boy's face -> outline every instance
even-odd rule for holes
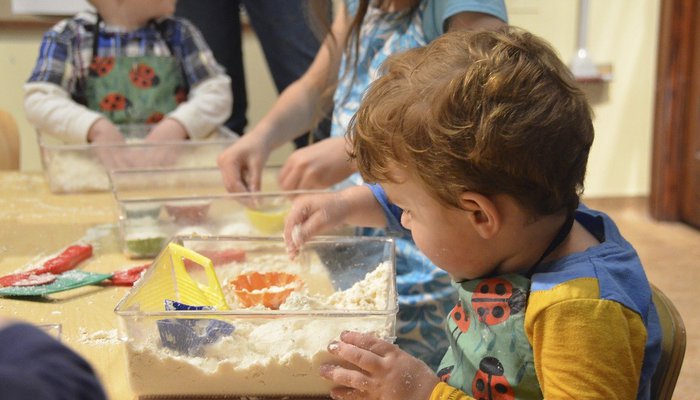
[[[400,183],[387,182],[381,183],[390,201],[403,209],[401,224],[410,231],[417,246],[433,263],[450,274],[452,278],[458,281],[477,278],[491,272],[491,268],[478,261],[478,248],[479,238],[468,218],[469,212],[464,210],[445,206],[427,193],[419,183],[417,178],[397,168],[392,168],[393,175]]]

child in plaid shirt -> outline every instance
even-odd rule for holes
[[[172,17],[176,0],[91,0],[98,13],[84,12],[58,23],[44,35],[37,63],[25,87],[25,109],[27,117],[39,132],[57,137],[65,143],[122,142],[131,135],[125,127],[144,125],[150,127],[145,141],[196,139],[205,138],[228,118],[232,107],[230,79],[215,59],[197,29],[186,20]]]

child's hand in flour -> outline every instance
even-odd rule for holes
[[[339,192],[308,195],[296,198],[285,221],[284,236],[288,252],[292,258],[296,256],[302,244],[309,238],[315,235],[326,232],[344,224],[366,227],[386,227],[387,220],[382,208],[375,198],[371,190],[366,186],[362,185],[348,188]]]
[[[296,256],[300,248],[307,239],[321,233],[326,232],[344,223],[349,211],[341,193],[325,193],[300,196],[294,200],[292,207],[285,220],[284,237],[288,252],[293,259]]]
[[[341,336],[339,341],[332,342],[328,347],[329,351],[354,367],[348,368],[344,365],[325,364],[321,365],[321,376],[332,381],[339,386],[332,389],[331,394],[332,399],[355,400],[422,400],[429,399],[434,388],[439,382],[438,377],[426,364],[401,350],[395,345],[378,338],[372,334],[353,332],[344,332]]]

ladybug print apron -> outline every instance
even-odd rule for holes
[[[453,283],[459,293],[459,300],[447,318],[446,328],[450,343],[450,347],[437,371],[440,379],[477,399],[496,400],[543,398],[535,372],[532,349],[524,331],[524,317],[530,281],[527,277],[515,274]]]
[[[99,112],[118,125],[147,125],[156,124],[170,112],[187,99],[187,91],[185,81],[178,62],[173,56],[111,56],[99,57],[97,52],[99,37],[99,18],[94,29],[95,35],[93,47],[93,55],[86,82],[86,100],[88,108]],[[122,129],[124,135],[130,137],[131,130]],[[133,130],[137,132],[143,134],[143,130]]]

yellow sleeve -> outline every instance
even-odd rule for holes
[[[474,398],[469,396],[463,392],[456,388],[449,386],[447,383],[441,382],[436,385],[432,393],[429,400],[474,400]]]
[[[526,315],[525,328],[533,348],[535,368],[544,398],[609,399],[636,399],[644,354],[647,335],[641,316],[617,302],[599,299],[597,281],[591,278],[582,278],[556,286],[551,289],[531,293]]]

